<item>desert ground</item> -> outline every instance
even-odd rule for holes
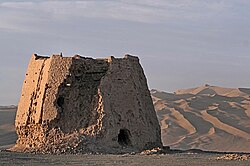
[[[155,155],[45,155],[31,154],[27,154],[8,152],[0,152],[0,165],[20,165],[24,166],[29,165],[35,165],[39,166],[48,165],[86,165],[97,166],[106,165],[110,166],[117,165],[129,165],[134,166],[141,165],[146,166],[146,165],[150,166],[152,165],[156,166],[173,165],[180,166],[187,165],[194,166],[192,165],[207,166],[212,166],[216,165],[223,166],[236,166],[234,165],[243,166],[250,166],[250,161],[239,161],[217,160],[218,154],[197,154],[189,153],[177,154]]]
[[[1,108],[0,109],[0,150],[3,149],[9,148],[10,147],[14,144],[17,137],[15,130],[14,125],[15,118],[16,108],[11,108],[3,107]]]
[[[234,89],[210,86],[206,85],[197,88],[178,90],[174,93],[168,93],[155,90],[151,91],[156,111],[162,130],[162,140],[164,144],[171,147],[171,149],[200,149],[209,151],[226,152],[246,152],[249,158],[250,146],[250,89]],[[0,165],[91,165],[222,165],[250,165],[250,160],[245,161],[217,160],[217,157],[225,155],[220,153],[206,153],[193,151],[175,152],[168,154],[156,154],[148,155],[143,154],[105,155],[82,154],[74,155],[63,155],[29,154],[8,152],[4,150],[14,145],[17,138],[14,128],[14,123],[16,108],[10,108],[0,107]]]

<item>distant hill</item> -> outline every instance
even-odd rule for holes
[[[17,109],[17,106],[15,105],[12,105],[8,106],[0,106],[0,109],[4,110],[5,109]]]
[[[195,88],[178,90],[174,93],[168,93],[155,90],[150,90],[158,118],[160,122],[162,130],[162,140],[165,145],[169,145],[171,148],[182,149],[198,148],[203,150],[224,151],[250,152],[250,89],[244,88],[226,88],[207,85]]]

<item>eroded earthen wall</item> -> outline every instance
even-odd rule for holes
[[[21,151],[39,151],[56,153],[64,152],[68,150],[79,151],[91,151],[113,153],[120,152],[125,149],[132,151],[136,151],[159,146],[162,146],[160,138],[160,129],[154,109],[151,97],[147,86],[147,82],[138,58],[128,55],[123,58],[119,59],[112,57],[105,59],[100,59],[84,58],[79,56],[71,57],[63,57],[58,55],[54,55],[49,58],[32,55],[24,83],[22,94],[18,107],[15,126],[19,137],[16,145],[12,150]]]
[[[46,86],[45,86],[48,80],[48,75],[51,59],[46,57],[41,57],[34,55],[32,55],[25,78],[23,85],[22,92],[19,103],[16,118],[16,127],[23,126],[25,126],[32,123],[40,123],[41,119],[42,110],[42,106],[44,98]]]

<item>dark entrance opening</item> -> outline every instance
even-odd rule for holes
[[[62,107],[64,103],[64,97],[59,97],[57,100],[57,105],[62,108]]]
[[[130,139],[131,135],[129,130],[127,129],[120,129],[120,131],[118,135],[118,143],[122,146],[131,146],[131,140]]]

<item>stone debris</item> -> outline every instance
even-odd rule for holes
[[[163,147],[158,147],[150,149],[142,150],[144,151],[140,152],[140,155],[147,155],[162,154],[170,154],[171,152],[170,147],[169,146],[165,146]]]
[[[53,55],[50,57],[45,57],[34,54],[31,58],[23,85],[21,97],[18,106],[15,123],[18,139],[15,146],[9,150],[22,152],[51,153],[55,154],[66,153],[122,153],[139,152],[145,149],[151,149],[157,147],[162,147],[161,138],[161,132],[143,70],[139,62],[139,58],[131,55],[127,55],[123,58],[118,58],[110,57],[103,59],[97,59],[82,57],[78,55],[71,57],[64,57],[61,55]]]
[[[236,154],[228,154],[215,158],[218,160],[237,160],[242,161],[249,160],[250,159],[250,155],[242,154],[244,155]]]
[[[143,155],[148,155],[157,154],[161,154],[162,150],[162,149],[158,147],[156,148],[150,149],[142,151],[140,154]]]

